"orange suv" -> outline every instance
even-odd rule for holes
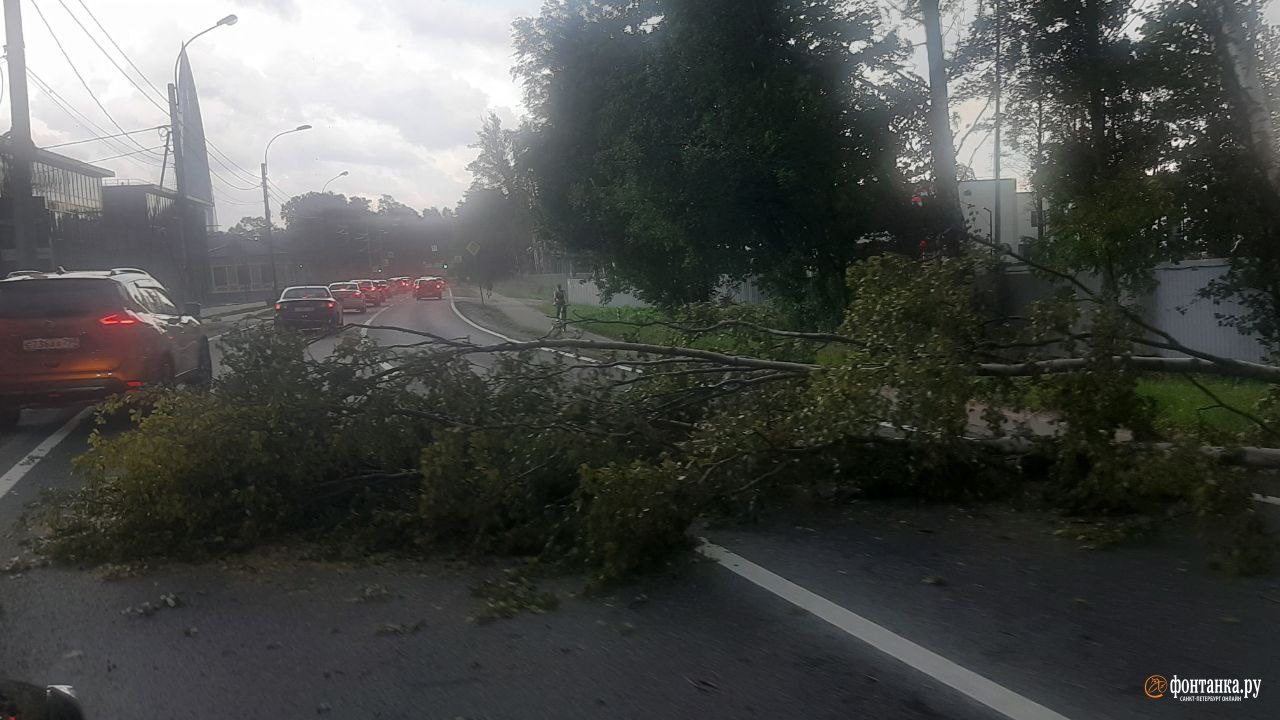
[[[15,424],[23,407],[51,407],[93,402],[115,393],[178,380],[206,386],[213,374],[208,341],[198,319],[200,305],[192,302],[180,311],[161,284],[142,270],[123,268],[107,271],[16,272],[0,282],[0,426]]]

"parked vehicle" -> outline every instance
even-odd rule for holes
[[[418,279],[414,283],[414,296],[417,301],[426,298],[442,299],[445,283],[443,279],[438,277],[423,277]]]
[[[328,287],[331,293],[340,303],[344,311],[349,310],[361,313],[366,312],[366,299],[364,294],[356,283],[352,282],[331,283]]]
[[[343,307],[326,286],[293,286],[285,289],[275,304],[275,324],[277,328],[294,327],[321,327],[337,330],[343,325]]]
[[[213,371],[208,341],[199,320],[200,304],[190,303],[180,310],[162,285],[150,275],[134,268],[96,271],[25,272],[0,281],[0,425],[16,424],[21,408],[61,406],[95,402],[116,393],[179,380],[203,386],[211,382]]]

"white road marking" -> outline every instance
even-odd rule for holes
[[[92,411],[92,407],[81,410],[53,433],[40,442],[36,447],[21,460],[0,476],[0,498],[7,494],[36,464],[48,454],[79,426],[79,425]]]
[[[468,318],[462,313],[457,308],[451,288],[449,288],[449,300],[451,309],[457,317],[467,324],[485,333],[499,338],[507,342],[513,343],[526,342],[512,338],[482,326]],[[593,364],[598,364],[600,360],[565,351],[547,348],[543,351]],[[634,368],[619,364],[619,369],[629,372],[639,372]]]
[[[1263,495],[1254,493],[1253,498],[1254,501],[1280,506],[1280,497]]]
[[[1064,716],[1032,701],[905,638],[810,591],[722,547],[703,540],[697,551],[741,577],[827,622],[851,636],[908,666],[950,687],[1012,720],[1068,720]]]
[[[391,308],[391,304],[385,304],[382,308],[367,318],[363,324],[367,325],[373,323],[377,317]],[[370,330],[370,327],[362,327],[360,333],[361,338],[367,338]],[[383,362],[379,365],[384,370],[390,370],[394,367],[388,362]]]

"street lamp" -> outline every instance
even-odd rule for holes
[[[349,173],[348,171],[344,170],[337,175],[326,182],[322,187],[322,193],[326,192],[328,185],[339,178],[347,176]]]
[[[277,134],[270,139],[266,145],[261,166],[261,174],[264,209],[265,226],[264,230],[270,263],[273,293],[278,296],[279,292],[276,268],[276,260],[272,238],[272,230],[268,183],[268,167],[267,163],[269,150],[274,141],[284,135],[307,130],[313,127],[309,124],[303,124],[291,130],[287,130]]]
[[[196,34],[181,44],[180,52],[175,59],[173,75],[173,82],[168,85],[168,93],[170,120],[170,128],[169,139],[173,147],[178,217],[178,240],[182,254],[187,300],[191,300],[192,290],[203,284],[194,280],[190,260],[190,253],[185,231],[186,215],[186,179],[183,172],[182,159],[181,128],[179,123],[178,90],[180,63],[188,45],[201,36],[219,27],[234,25],[238,19],[236,15],[232,14],[222,18],[214,25]],[[160,186],[164,185],[164,167],[162,166]]]

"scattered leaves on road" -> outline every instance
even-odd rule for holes
[[[522,612],[544,613],[556,609],[560,602],[554,593],[541,590],[525,573],[509,568],[500,578],[486,580],[472,588],[472,596],[485,599],[485,609],[472,617],[474,622],[485,624],[498,619],[508,619]]]

